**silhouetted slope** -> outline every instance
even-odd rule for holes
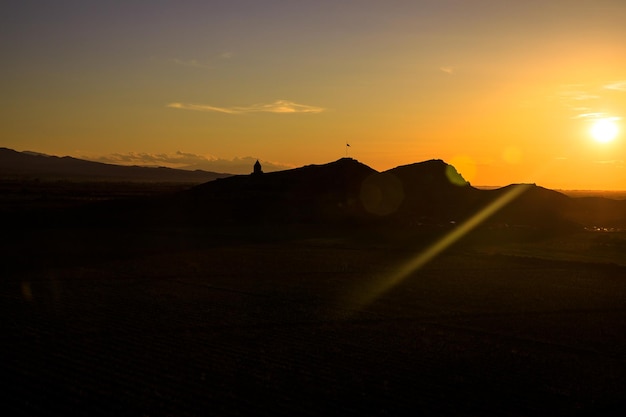
[[[521,184],[519,185],[510,185],[499,189],[484,191],[488,201],[492,201],[508,193],[515,187],[524,187],[524,191],[509,204],[504,207],[491,218],[489,222],[528,225],[547,228],[596,227],[603,227],[626,228],[626,200],[613,200],[605,198],[572,198],[562,193],[532,184]]]
[[[197,186],[188,192],[188,203],[195,205],[220,218],[246,222],[267,221],[286,222],[307,222],[330,221],[362,216],[362,210],[358,200],[362,182],[369,176],[377,172],[373,169],[350,158],[343,158],[335,162],[323,165],[311,165],[294,169],[256,175],[240,175],[222,179]]]
[[[583,197],[581,198],[571,198],[571,203],[565,213],[566,218],[589,227],[614,228],[626,229],[626,200],[615,200],[597,197]]]
[[[428,161],[400,167],[381,173],[350,158],[344,158],[335,162],[323,165],[312,165],[290,170],[260,175],[237,176],[197,186],[190,193],[194,201],[207,209],[226,218],[236,218],[245,221],[308,221],[312,222],[349,219],[362,220],[376,220],[391,219],[398,221],[427,217],[432,220],[445,221],[461,215],[462,210],[476,203],[476,190],[463,180],[453,167],[439,160]]]
[[[456,170],[453,166],[439,160],[432,160],[398,167],[385,172],[384,175],[391,175],[398,179],[402,185],[404,195],[403,200],[398,209],[397,216],[407,219],[442,222],[449,221],[455,221],[466,216],[478,202],[479,191],[471,186]]]
[[[496,212],[484,221],[484,225],[519,226],[560,230],[594,226],[605,226],[609,220],[612,226],[626,225],[626,203],[600,199],[573,199],[561,193],[530,184],[513,185],[493,190],[478,190],[467,183],[454,167],[440,160],[434,160],[402,166],[381,173],[353,159],[343,158],[335,162],[258,175],[240,175],[208,182],[159,204],[160,222],[173,219],[199,225],[308,223],[313,224],[383,224],[404,227],[458,223],[498,202],[505,201]],[[516,198],[509,198],[512,192]]]
[[[569,197],[561,193],[531,184],[514,184],[494,190],[482,190],[484,195],[481,199],[487,203],[505,198],[512,193],[516,195],[514,199],[499,210],[487,222],[503,225],[528,225],[545,227],[558,228],[574,226],[574,222],[567,220],[564,215],[571,202]]]
[[[19,152],[5,148],[0,148],[0,176],[11,178],[37,178],[42,180],[51,179],[86,181],[94,180],[164,182],[182,182],[199,183],[230,175],[203,171],[189,171],[160,167],[156,168],[148,167],[114,165],[83,160],[67,156],[63,157],[52,156],[30,152]]]
[[[478,190],[467,183],[454,167],[440,160],[433,160],[398,167],[381,173],[353,159],[343,158],[331,163],[262,174],[239,175],[210,181],[179,193],[151,198],[109,202],[74,212],[66,218],[66,222],[85,222],[93,226],[106,227],[117,225],[121,227],[196,227],[220,229],[237,228],[244,230],[249,226],[261,225],[271,230],[272,226],[291,224],[328,225],[373,225],[406,228],[418,227],[422,225],[455,225],[479,213],[490,213],[483,221],[483,225],[500,227],[517,226],[555,230],[568,230],[586,227],[609,227],[626,228],[626,202],[596,198],[571,198],[561,193],[531,184],[512,185],[494,190]]]

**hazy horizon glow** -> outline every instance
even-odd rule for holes
[[[0,73],[1,146],[56,155],[149,162],[154,156],[199,155],[211,160],[236,161],[251,156],[284,168],[335,161],[345,155],[345,143],[350,143],[348,155],[381,172],[399,165],[439,158],[451,164],[473,185],[502,185],[529,182],[557,189],[626,189],[626,25],[626,3],[620,0],[497,1],[493,0],[357,1],[220,0],[200,2],[61,0],[57,2],[23,1],[0,5],[2,67]],[[592,125],[602,119],[612,120],[617,132],[613,140],[593,140]]]

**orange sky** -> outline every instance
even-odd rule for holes
[[[0,70],[0,146],[114,162],[174,166],[199,165],[209,168],[215,159],[227,165],[230,160],[250,156],[281,168],[330,162],[347,154],[378,170],[435,158],[451,163],[474,185],[501,185],[529,181],[554,189],[626,189],[626,24],[626,3],[618,0],[522,1],[469,0],[393,1],[354,0],[306,2],[280,0],[191,2],[63,0],[51,3],[26,0],[0,6],[2,66]],[[609,117],[622,129],[613,142],[599,145],[588,132],[592,122]]]

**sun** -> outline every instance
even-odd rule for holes
[[[617,123],[612,119],[607,118],[596,121],[591,127],[590,132],[595,141],[599,143],[609,143],[615,139],[619,131]]]

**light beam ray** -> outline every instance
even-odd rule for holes
[[[424,250],[399,267],[398,271],[390,276],[375,280],[368,286],[358,293],[352,301],[351,310],[356,311],[360,311],[369,305],[388,291],[402,282],[410,275],[418,270],[475,228],[494,214],[519,196],[531,186],[528,184],[519,184],[513,186],[506,192],[490,203],[464,222]]]

